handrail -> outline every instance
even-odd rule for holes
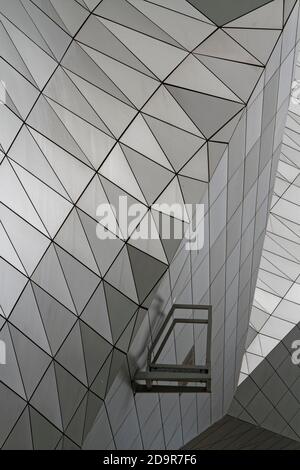
[[[152,353],[169,321],[175,310],[183,309],[188,310],[206,310],[208,313],[208,317],[212,317],[211,316],[212,312],[212,306],[203,305],[185,304],[174,304],[171,308],[163,323],[158,332],[149,349],[147,359],[147,364],[150,365],[151,363],[151,357]],[[211,338],[211,323],[210,318],[203,321],[208,324],[208,337]],[[183,319],[187,323],[199,323],[199,321],[191,319]],[[207,353],[206,358],[210,364],[210,345],[206,352]]]
[[[211,343],[212,321],[212,305],[174,304],[159,329],[148,351],[145,371],[137,371],[132,382],[133,386],[135,392],[181,392],[195,392],[210,393],[211,379],[211,370],[210,366],[211,358]],[[207,325],[206,360],[204,365],[162,364],[156,363],[175,326],[177,323],[188,324],[202,324]],[[205,310],[207,313],[207,319],[184,318],[171,318],[176,310]],[[169,385],[153,384],[153,382],[178,382],[178,385]],[[197,383],[198,381],[199,385],[187,386],[181,383]],[[155,354],[153,352],[164,334],[165,334]],[[168,325],[171,319],[171,324],[166,333],[164,333]],[[138,383],[138,381],[145,381],[145,385]]]

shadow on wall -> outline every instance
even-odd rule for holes
[[[162,297],[158,295],[156,295],[153,300],[151,306],[151,315],[148,316],[149,320],[149,327],[140,332],[139,341],[138,345],[135,349],[134,353],[128,353],[128,358],[132,372],[135,372],[138,368],[142,368],[146,364],[146,360],[148,352],[148,349],[158,332],[160,327],[164,321],[165,315],[163,308],[164,301]]]

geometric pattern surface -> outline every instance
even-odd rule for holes
[[[174,291],[174,258],[180,243],[164,239],[159,232],[159,217],[170,217],[153,209],[153,203],[197,203],[205,199],[210,233],[208,250],[211,261],[208,285],[215,314],[214,335],[232,344],[219,359],[220,343],[215,342],[216,379],[235,338],[237,373],[231,372],[229,389],[234,390],[248,325],[248,317],[260,256],[268,209],[285,119],[297,36],[298,4],[297,0],[246,1],[242,7],[231,1],[226,14],[220,14],[221,1],[71,0],[0,0],[0,78],[5,84],[6,99],[0,111],[0,337],[7,345],[7,365],[0,368],[0,448],[81,448],[100,413],[107,413],[107,397],[126,355],[137,337],[161,280],[172,275]],[[126,237],[102,240],[97,237],[97,206],[107,202],[117,205],[119,196],[127,196],[129,201],[142,203],[143,212]],[[154,220],[158,237],[143,243],[134,236],[147,216]],[[197,301],[209,294],[201,291],[200,282],[195,288]],[[116,226],[124,233],[121,214],[115,214]],[[231,287],[231,296],[224,308],[224,296]],[[184,218],[175,222],[188,226],[191,221]],[[234,322],[225,332],[225,318]],[[236,244],[243,234],[243,250]],[[120,437],[119,448],[127,445]],[[165,446],[172,445],[165,435]],[[193,267],[189,280],[195,279]]]
[[[300,306],[299,289],[300,263],[299,241],[299,181],[300,165],[299,140],[299,105],[292,93],[287,121],[285,130],[266,236],[262,256],[253,308],[251,313],[247,344],[247,348],[242,365],[240,379],[240,384],[229,412],[243,420],[293,439],[300,440],[300,367],[292,362],[293,351],[292,344],[300,339]],[[299,79],[299,56],[295,70],[294,85]]]
[[[273,184],[277,169],[290,92],[289,85],[293,72],[293,60],[292,43],[282,48],[287,39],[286,32],[279,40],[269,59],[263,87],[259,86],[252,94],[256,97],[248,102],[247,117],[248,125],[254,115],[257,125],[255,137],[252,126],[244,126],[242,118],[228,138],[229,142],[228,151],[220,159],[215,172],[202,199],[207,206],[205,240],[205,245],[199,253],[187,253],[181,245],[159,289],[159,295],[163,298],[166,312],[173,303],[188,303],[213,304],[212,329],[212,392],[210,396],[198,394],[167,395],[151,394],[146,397],[133,394],[129,384],[135,369],[135,361],[131,362],[131,357],[137,358],[149,336],[155,316],[150,308],[147,322],[143,323],[130,351],[128,362],[110,389],[93,428],[86,439],[84,448],[150,449],[161,448],[177,449],[226,414],[232,400],[238,380],[247,333],[252,302],[264,238],[269,205],[273,195]],[[183,359],[188,352],[189,338],[177,338],[169,347],[166,362],[172,363]],[[298,13],[297,4],[285,27],[290,31],[289,40],[295,40]],[[216,45],[209,53],[216,56],[220,52]],[[274,69],[274,61],[278,61],[279,49],[283,55]],[[261,45],[256,42],[257,53],[261,53]],[[259,101],[263,108],[261,118]],[[199,342],[197,337],[196,348]]]
[[[251,314],[247,345],[247,351],[245,355],[241,371],[241,381],[252,372],[300,321],[300,220],[299,215],[300,193],[299,177],[300,173],[300,126],[299,122],[300,110],[298,104],[293,102],[292,97],[285,130],[274,192],[258,278],[253,307]],[[295,73],[295,81],[299,80],[299,57]]]
[[[300,441],[300,366],[292,363],[292,342],[300,339],[300,330],[297,324],[279,343],[241,384],[238,388],[234,399],[229,411],[229,414],[242,420],[256,425],[295,440]]]

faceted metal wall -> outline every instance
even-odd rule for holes
[[[297,86],[299,78],[299,56],[298,56],[289,111],[285,129],[266,236],[263,249],[247,341],[247,347],[241,369],[240,384],[229,413],[242,419],[300,441],[300,369],[297,360],[299,356],[296,351],[300,338],[299,324],[300,318],[299,277],[300,273],[299,262],[300,258],[299,243],[299,179],[300,167],[299,138],[299,103],[297,99]]]
[[[216,169],[201,200],[206,205],[207,213],[205,224],[205,247],[198,253],[186,253],[183,243],[160,287],[159,294],[165,301],[166,312],[173,302],[213,304],[212,385],[212,395],[137,395],[133,397],[130,386],[130,376],[126,365],[105,399],[106,409],[102,408],[95,425],[85,444],[87,448],[101,448],[106,446],[114,448],[178,448],[225,414],[231,402],[237,385],[249,322],[249,318],[264,238],[269,206],[271,200],[280,151],[282,135],[289,101],[290,85],[293,74],[294,48],[298,18],[298,9],[296,8],[287,26],[289,30],[278,43],[271,56],[264,75],[249,101],[248,108],[228,136],[229,146],[224,145],[216,165]],[[156,312],[150,309],[148,323],[144,324],[130,351],[129,366],[132,375],[136,364],[130,357],[138,357]],[[167,353],[170,362],[182,359],[188,350],[186,343],[177,340]],[[182,350],[177,351],[180,343]],[[222,142],[227,142],[224,136]],[[292,43],[285,45],[292,39]]]
[[[294,351],[291,346],[294,341],[299,341],[300,337],[300,332],[299,325],[296,325],[278,344],[254,370],[241,384],[238,389],[233,402],[229,410],[229,414],[243,420],[293,439],[300,441],[300,366],[292,363],[292,355]]]
[[[287,110],[297,32],[298,2],[287,0],[243,2],[243,6],[228,8],[224,17],[221,1],[147,0],[0,0],[0,77],[6,100],[0,108],[0,337],[7,345],[7,366],[0,366],[0,446],[4,448],[159,447],[177,448],[221,416],[229,406],[239,374],[268,213]],[[162,278],[159,292],[169,306],[174,299],[213,304],[214,313],[213,332],[213,393],[211,397],[154,396],[147,399],[132,396],[125,373],[116,376],[127,358],[132,368],[138,345],[148,334],[148,308]],[[140,202],[157,223],[158,215],[152,208],[153,203],[202,202],[206,205],[205,247],[198,253],[185,251],[183,243],[174,259],[179,244],[166,240],[135,241],[134,233],[140,221],[126,240],[100,240],[96,235],[97,205],[107,202],[115,204],[123,194],[132,202]]]
[[[251,311],[250,326],[247,342],[247,351],[245,355],[241,371],[241,381],[248,376],[294,327],[300,320],[300,294],[299,281],[300,269],[299,262],[300,258],[299,243],[299,197],[300,193],[299,184],[300,163],[299,142],[300,127],[298,122],[300,113],[298,100],[292,96],[282,146],[268,224],[267,232],[260,267],[252,312]],[[296,87],[299,79],[299,56],[298,56],[293,84],[295,90],[292,94],[297,93]]]

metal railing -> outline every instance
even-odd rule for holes
[[[139,393],[151,393],[155,392],[164,393],[179,393],[190,392],[211,393],[211,341],[212,319],[212,307],[207,305],[179,304],[174,304],[165,319],[153,341],[148,351],[146,368],[144,371],[138,370],[133,379],[132,384],[134,392]],[[172,332],[177,324],[200,324],[207,325],[206,350],[206,357],[205,364],[201,365],[171,364],[165,364],[157,362]],[[172,318],[176,310],[198,310],[207,311],[207,319],[187,318]],[[171,325],[167,330],[167,327],[171,320]],[[156,352],[155,350],[161,340],[161,342]]]

